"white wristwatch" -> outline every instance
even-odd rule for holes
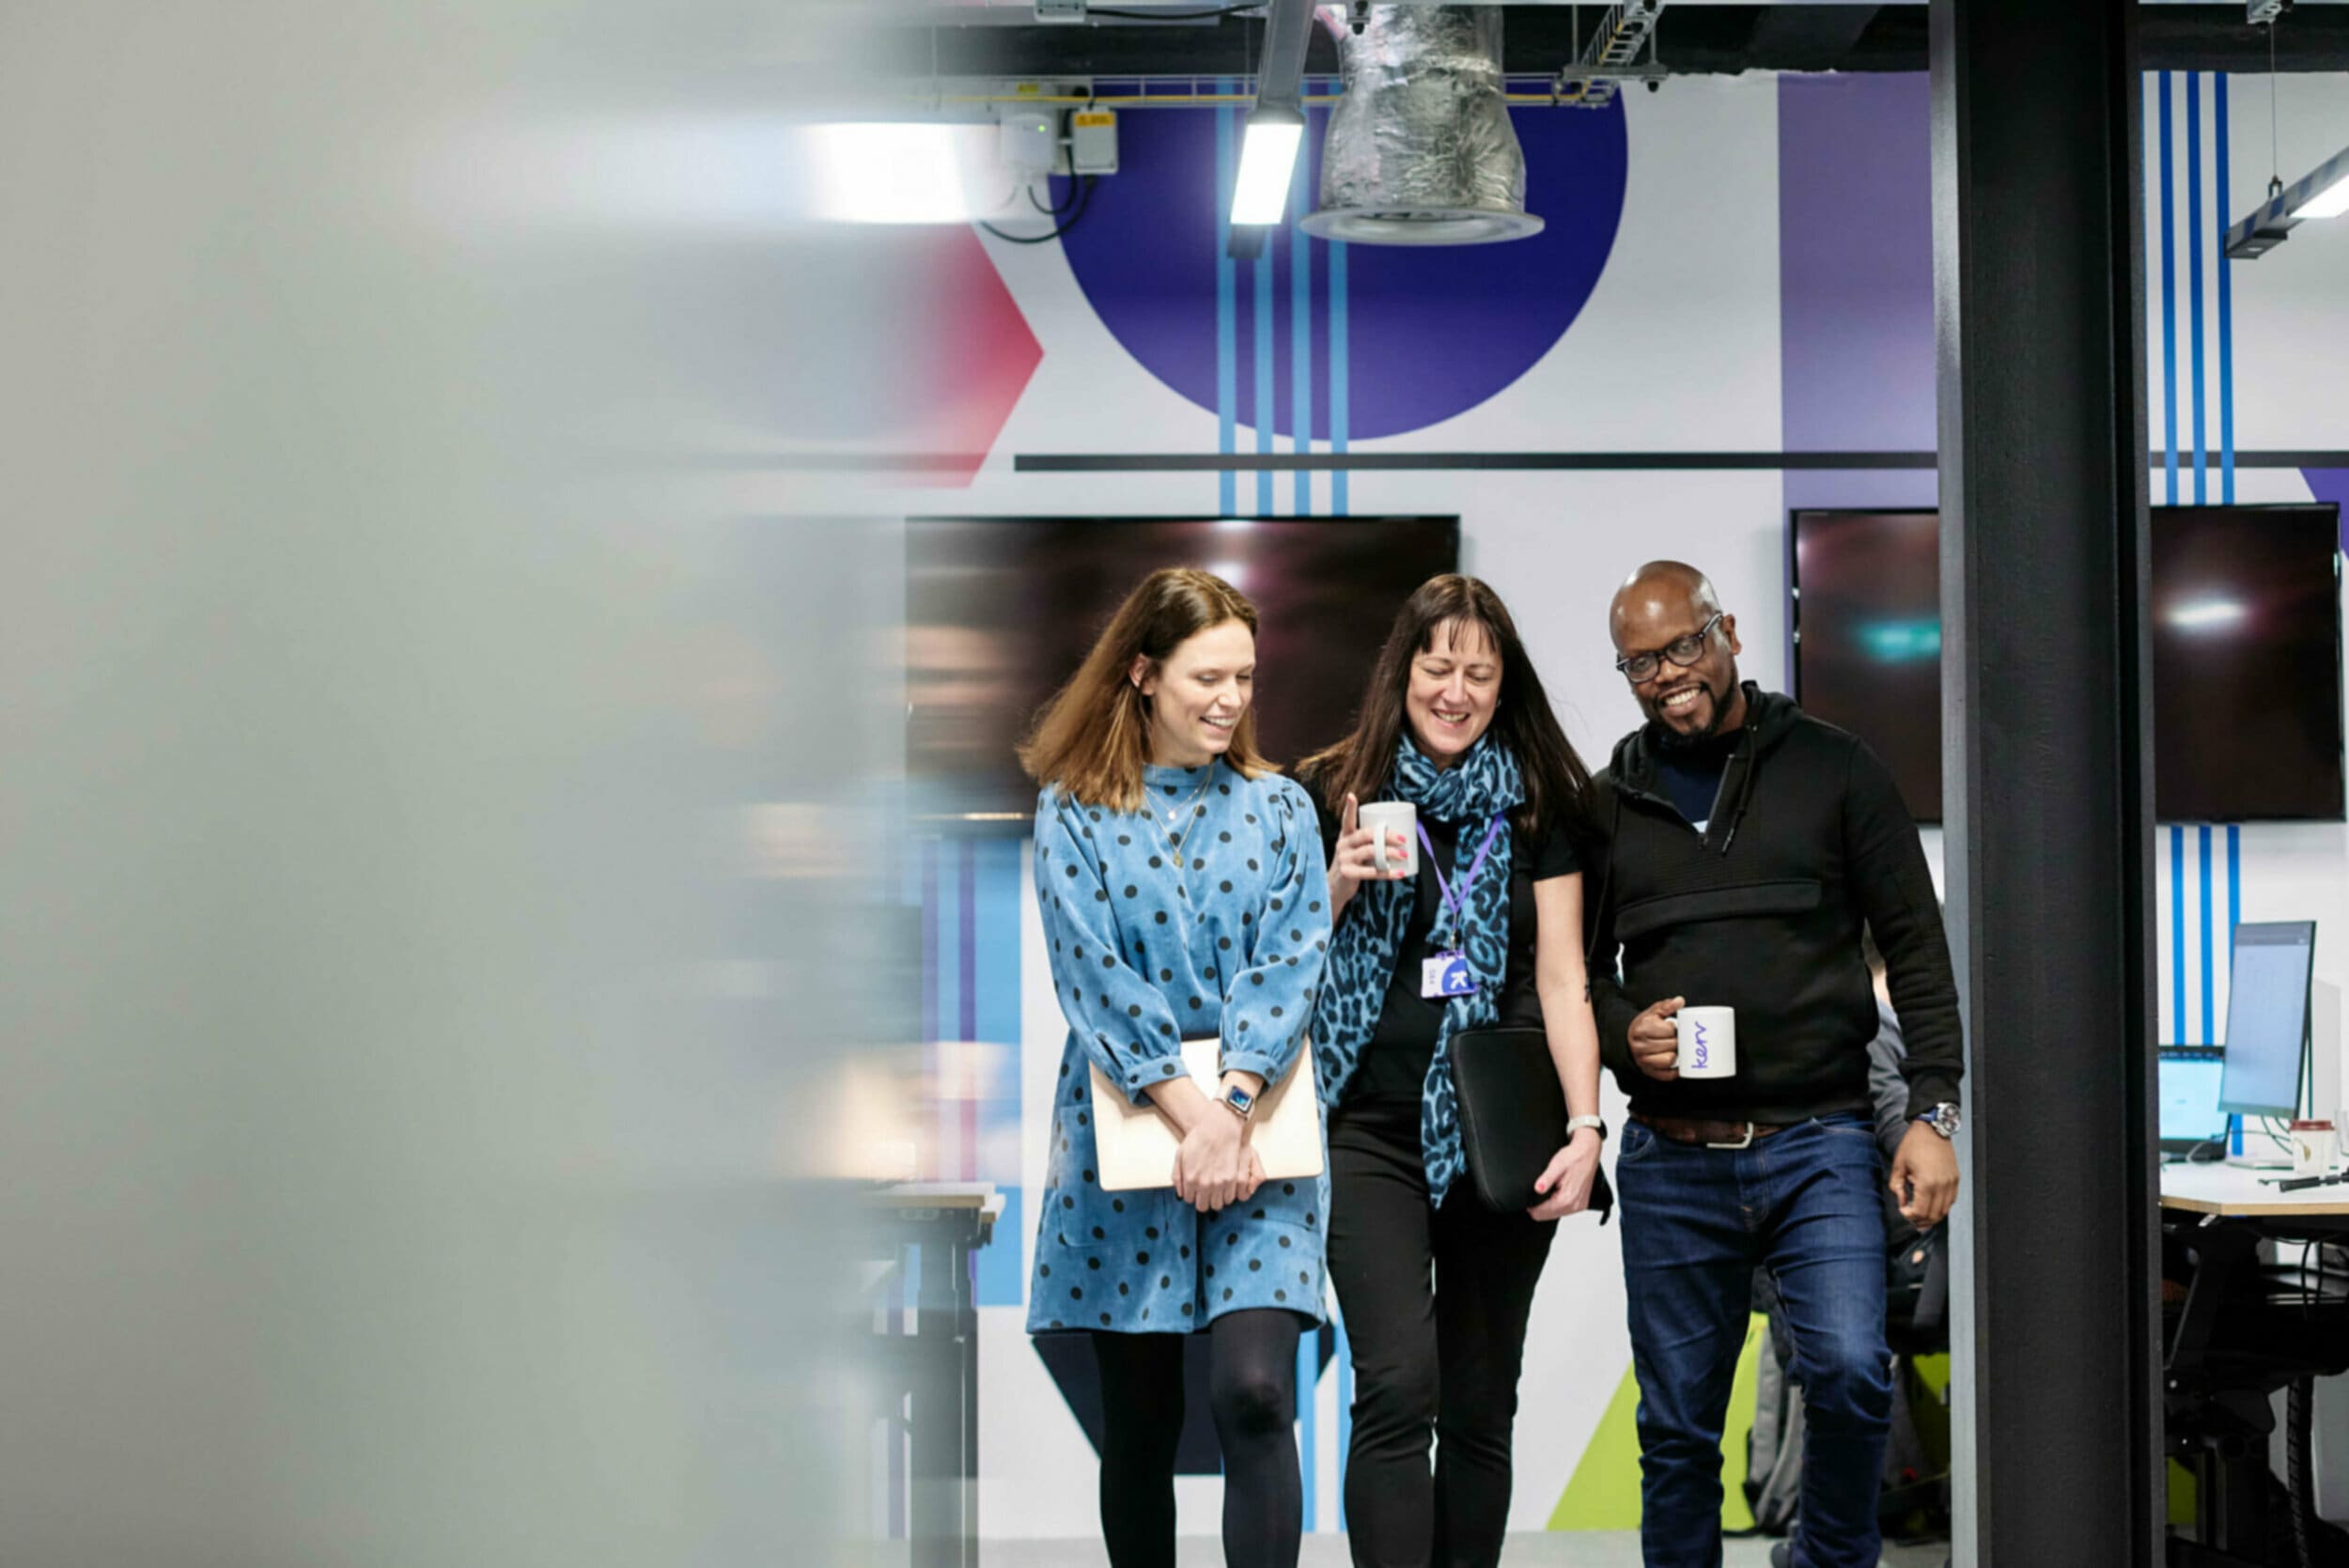
[[[1602,1118],[1596,1114],[1571,1116],[1565,1126],[1569,1141],[1576,1132],[1586,1127],[1595,1129],[1603,1141],[1606,1135],[1606,1126]]]

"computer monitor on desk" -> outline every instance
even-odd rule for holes
[[[2244,923],[2234,929],[2219,1108],[2240,1115],[2291,1118],[2300,1110],[2310,1036],[2310,997],[2314,933],[2314,922]],[[2254,1158],[2263,1157],[2263,1152],[2247,1136],[2245,1151]]]

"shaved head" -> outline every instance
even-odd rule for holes
[[[1698,612],[1700,620],[1721,611],[1719,596],[1706,575],[1688,563],[1658,559],[1639,567],[1621,583],[1610,606],[1610,631],[1619,652],[1624,651],[1626,623],[1685,606]]]

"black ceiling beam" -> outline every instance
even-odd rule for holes
[[[894,26],[867,32],[850,63],[887,75],[927,76],[934,66],[943,75],[1017,78],[1050,76],[1247,75],[1253,68],[1262,23],[1244,17],[1212,23],[1072,25],[957,24],[955,10],[941,8],[939,26]],[[1657,52],[1667,70],[1681,74],[1734,74],[1745,71],[1924,71],[1929,60],[1925,5],[1670,6],[1658,19]],[[2227,4],[2148,5],[2139,13],[2140,50],[2145,70],[2262,71],[2268,70],[2268,29],[2246,25],[2241,0]],[[2288,14],[2276,32],[2277,68],[2291,73],[2349,70],[2349,6],[2304,7]],[[1551,74],[1576,54],[1573,8],[1562,6],[1507,6],[1504,65],[1513,74]],[[1306,63],[1308,74],[1333,74],[1339,62],[1327,31],[1316,28]]]
[[[1860,5],[1758,6],[1747,45],[1753,57],[1839,62],[1847,56],[1869,28],[1880,8]],[[1810,70],[1837,69],[1834,64],[1787,64],[1779,70]]]

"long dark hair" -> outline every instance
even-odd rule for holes
[[[1045,704],[1017,752],[1023,768],[1039,784],[1055,784],[1081,804],[1131,812],[1141,807],[1151,706],[1131,678],[1132,662],[1140,656],[1156,667],[1192,635],[1235,620],[1255,633],[1259,618],[1253,603],[1222,579],[1194,568],[1162,568],[1150,574],[1126,598],[1071,679]],[[1274,770],[1257,750],[1253,703],[1245,709],[1221,759],[1245,778],[1257,779]]]
[[[1298,764],[1296,774],[1332,813],[1340,813],[1348,793],[1363,803],[1377,799],[1388,782],[1406,721],[1406,700],[1414,657],[1434,648],[1439,629],[1448,623],[1480,629],[1501,660],[1500,687],[1488,732],[1514,753],[1523,771],[1528,799],[1512,819],[1519,833],[1537,844],[1559,829],[1579,840],[1587,834],[1590,774],[1567,739],[1501,598],[1483,581],[1453,573],[1433,577],[1413,593],[1398,613],[1375,665],[1352,731],[1341,740]]]

